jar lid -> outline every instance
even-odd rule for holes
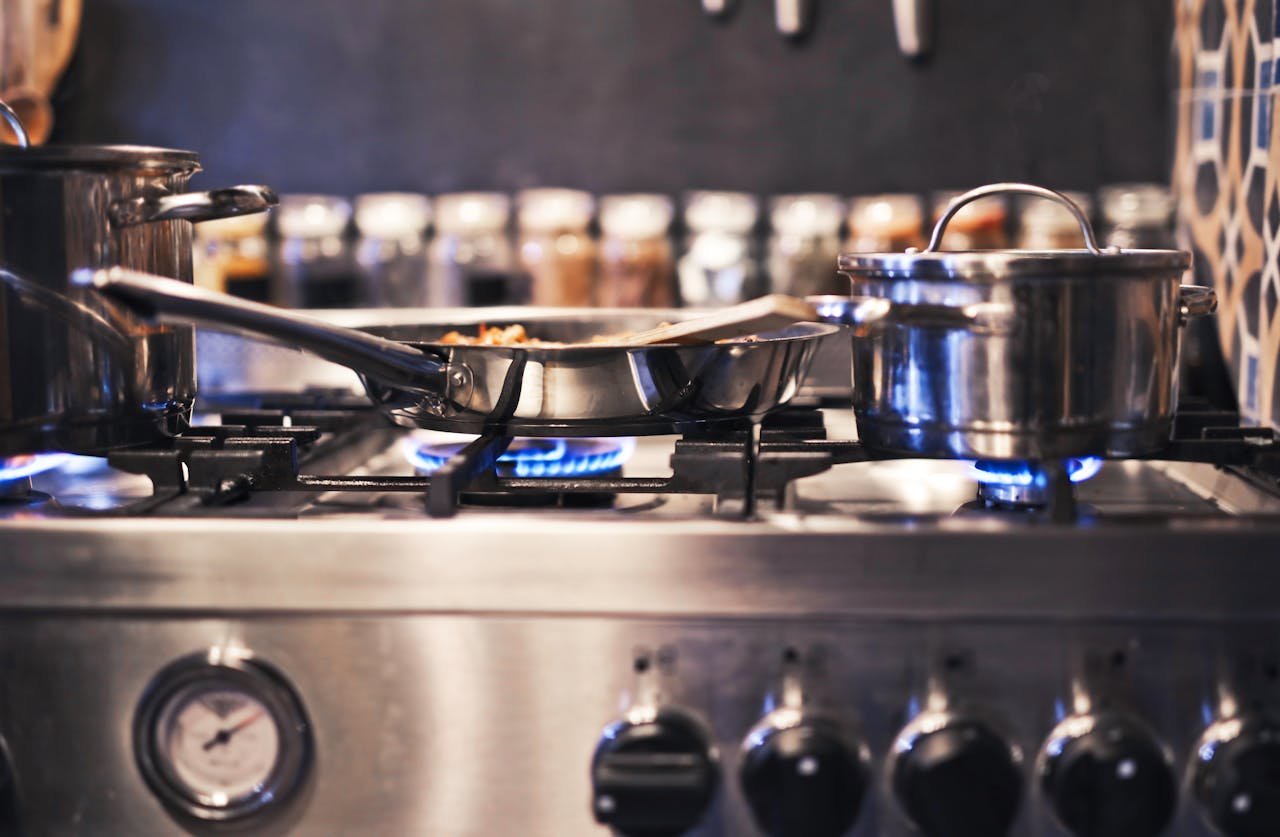
[[[957,232],[971,232],[982,229],[1003,226],[1007,213],[1007,207],[1002,193],[989,193],[980,198],[967,200],[954,215],[951,225]],[[933,221],[938,221],[943,215],[959,198],[973,193],[959,190],[946,190],[932,194]]]
[[[850,231],[856,234],[880,236],[917,235],[923,226],[924,218],[920,200],[915,194],[892,193],[888,194],[856,196],[851,199],[848,220]]]
[[[194,225],[196,238],[206,241],[237,241],[263,235],[270,215],[267,211],[206,221]]]
[[[746,235],[755,225],[759,217],[759,202],[755,196],[748,193],[723,191],[695,191],[684,194],[684,221],[689,230],[696,233],[712,231]]]
[[[662,237],[666,235],[673,219],[674,208],[672,200],[667,195],[636,193],[603,196],[600,203],[600,223],[602,232],[608,237],[628,239],[645,239]]]
[[[276,222],[280,235],[285,238],[319,238],[343,234],[351,217],[351,204],[344,198],[338,196],[307,194],[287,194],[281,196],[279,204],[275,211]]]
[[[510,200],[506,194],[495,192],[463,192],[438,195],[435,201],[436,226],[440,232],[454,234],[501,232],[506,227],[510,212]]]
[[[774,232],[801,237],[831,236],[837,234],[844,215],[844,202],[835,194],[814,193],[810,194],[779,195],[770,200],[770,221]]]
[[[1168,273],[1175,276],[1190,265],[1190,253],[1174,250],[1122,250],[1118,248],[1098,249],[1091,226],[1081,210],[1064,195],[1046,188],[1023,184],[1001,183],[975,189],[954,199],[941,214],[928,247],[922,251],[909,250],[904,253],[844,253],[838,259],[839,270],[853,278],[872,278],[896,280],[932,280],[992,283],[1016,277],[1113,276],[1153,273]],[[1070,211],[1078,224],[1086,244],[1084,249],[1030,250],[942,251],[940,244],[947,225],[966,204],[1005,193],[1022,193],[1055,200]]]
[[[1074,232],[1078,230],[1078,223],[1072,212],[1065,206],[1054,201],[1030,197],[1021,202],[1019,206],[1019,220],[1021,228],[1061,232]],[[1091,215],[1092,201],[1087,193],[1075,191],[1064,191],[1060,193],[1077,206],[1087,217]]]
[[[523,190],[516,195],[518,226],[523,230],[543,232],[570,231],[585,231],[589,225],[595,209],[594,198],[590,193],[578,190],[558,188],[538,188]]]
[[[431,207],[429,199],[423,194],[400,192],[380,192],[358,195],[355,202],[355,223],[361,235],[372,238],[401,239],[421,236],[431,222]]]
[[[1175,207],[1173,196],[1167,186],[1151,183],[1112,184],[1102,188],[1099,194],[1103,217],[1113,226],[1162,226],[1169,223]]]

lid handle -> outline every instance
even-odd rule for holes
[[[14,109],[4,102],[0,100],[0,115],[8,124],[14,133],[17,139],[17,145],[22,148],[28,148],[30,144],[29,136],[20,118]]]
[[[951,201],[935,225],[928,246],[923,252],[934,253],[941,251],[941,242],[947,225],[963,206],[982,198],[998,194],[1021,193],[1043,198],[1057,202],[1069,210],[1079,225],[1087,249],[1094,255],[1103,255],[1103,251],[1099,248],[1091,225],[1082,210],[1067,196],[1054,190],[1029,184],[1005,182],[992,184],[976,188],[958,196]]]

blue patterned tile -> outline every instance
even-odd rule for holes
[[[1211,99],[1199,99],[1198,106],[1200,113],[1200,139],[1207,141],[1213,140],[1215,133],[1214,129],[1216,122],[1216,110],[1217,102]]]
[[[1244,395],[1244,406],[1251,415],[1256,415],[1258,406],[1257,399],[1258,360],[1256,356],[1249,356],[1246,362],[1245,390]]]
[[[1269,96],[1257,96],[1256,135],[1256,147],[1263,150],[1268,150],[1271,131],[1271,110],[1273,97]]]

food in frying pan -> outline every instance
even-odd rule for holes
[[[496,326],[487,326],[481,322],[476,337],[465,335],[458,331],[449,331],[439,341],[447,345],[476,345],[499,346],[537,345],[560,345],[558,344],[548,344],[535,338],[530,338],[523,325],[515,324],[506,327]]]
[[[468,335],[458,331],[451,331],[442,336],[439,341],[443,345],[552,347],[572,345],[560,342],[540,340],[529,336],[523,325],[517,324],[506,326],[488,326],[482,323],[478,327],[476,335]],[[595,335],[588,342],[592,344],[607,344],[616,343],[629,336],[631,332]],[[719,343],[740,342],[755,342],[759,339],[754,336],[731,338],[715,341]]]

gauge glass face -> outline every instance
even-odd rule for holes
[[[276,719],[264,703],[246,691],[218,682],[197,682],[177,691],[168,699],[156,718],[155,738],[160,763],[181,788],[197,803],[214,808],[226,808],[253,797],[269,783],[280,757],[280,735]]]

